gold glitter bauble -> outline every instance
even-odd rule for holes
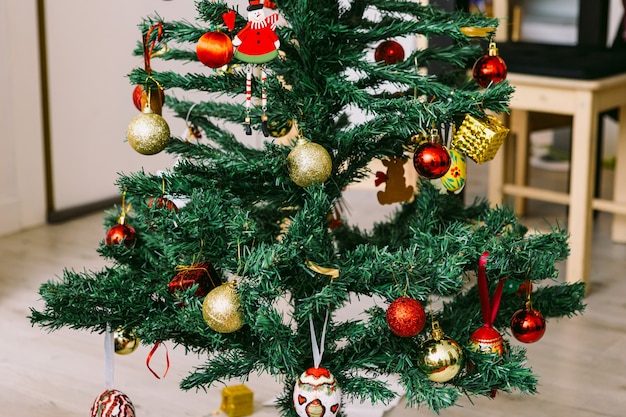
[[[221,333],[230,333],[239,330],[243,325],[243,317],[240,308],[240,299],[233,282],[220,285],[209,292],[206,296],[203,302],[202,311],[204,319],[211,329]]]
[[[119,327],[119,328],[115,330],[113,334],[114,340],[114,347],[115,353],[123,355],[131,353],[135,351],[140,344],[140,340],[136,336],[133,328],[123,328]]]
[[[164,118],[159,115],[154,113],[148,105],[141,114],[137,116],[130,122],[127,132],[127,139],[133,149],[139,153],[145,155],[153,155],[162,151],[166,146],[170,139],[170,130],[168,125]]]
[[[321,184],[328,179],[332,171],[332,160],[325,148],[318,144],[308,141],[304,138],[300,138],[295,146],[288,155],[287,159],[289,174],[290,178],[298,185],[302,187],[306,187],[313,184]]]

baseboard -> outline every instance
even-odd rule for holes
[[[65,222],[73,219],[99,211],[103,211],[106,209],[112,208],[115,204],[120,204],[121,200],[119,196],[117,196],[86,204],[61,210],[49,211],[47,217],[47,222],[52,224]]]

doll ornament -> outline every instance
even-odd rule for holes
[[[280,45],[280,40],[274,32],[278,18],[278,14],[274,13],[266,17],[262,0],[248,0],[248,23],[234,38],[232,42],[235,48],[234,57],[248,64],[246,75],[246,109],[245,130],[246,135],[251,135],[250,117],[252,90],[252,73],[254,64],[264,64],[278,57],[278,49]],[[267,95],[265,87],[266,74],[263,65],[261,71],[261,87],[262,91],[261,104],[263,112],[262,117],[262,131],[265,137],[269,137],[268,119],[266,114],[267,104]]]

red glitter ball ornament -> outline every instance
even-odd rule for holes
[[[498,83],[506,79],[507,73],[507,67],[504,61],[498,54],[498,50],[494,42],[491,42],[489,46],[488,54],[481,57],[476,61],[473,67],[473,77],[481,87],[486,88],[493,83],[494,84]]]
[[[387,40],[379,44],[375,50],[374,56],[375,62],[382,62],[386,65],[395,64],[403,61],[405,56],[404,50],[401,44],[393,40]]]
[[[205,65],[211,68],[219,68],[229,63],[233,57],[234,51],[232,41],[229,36],[222,32],[216,31],[208,32],[201,36],[196,46],[196,53],[199,60]]]
[[[493,327],[483,326],[473,332],[470,338],[470,346],[473,350],[485,353],[494,353],[499,356],[503,355],[506,349],[504,340],[501,334]]]
[[[436,179],[445,175],[449,170],[451,163],[451,157],[446,147],[438,143],[426,142],[417,147],[413,159],[414,167],[420,176],[430,179]]]
[[[411,337],[417,335],[424,327],[426,320],[425,312],[420,302],[414,299],[407,297],[401,297],[391,303],[386,312],[386,321],[391,331],[398,336],[405,337]]]
[[[546,329],[546,323],[542,314],[531,307],[528,306],[515,312],[511,321],[511,327],[512,333],[516,339],[524,343],[532,343],[536,342],[542,338]]]
[[[112,245],[123,244],[128,248],[133,246],[135,242],[136,233],[133,227],[126,224],[116,224],[110,228],[107,232],[105,241],[107,245]]]

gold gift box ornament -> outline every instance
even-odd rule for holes
[[[253,414],[253,392],[246,385],[240,384],[242,385],[236,385],[223,388],[222,393],[222,399],[221,410],[225,412],[230,417],[241,417]]]
[[[487,115],[483,118],[477,118],[467,113],[463,122],[457,129],[454,135],[450,146],[460,151],[473,160],[478,164],[488,162],[494,158],[503,142],[509,133],[509,129],[503,125],[501,121],[492,115]]]

